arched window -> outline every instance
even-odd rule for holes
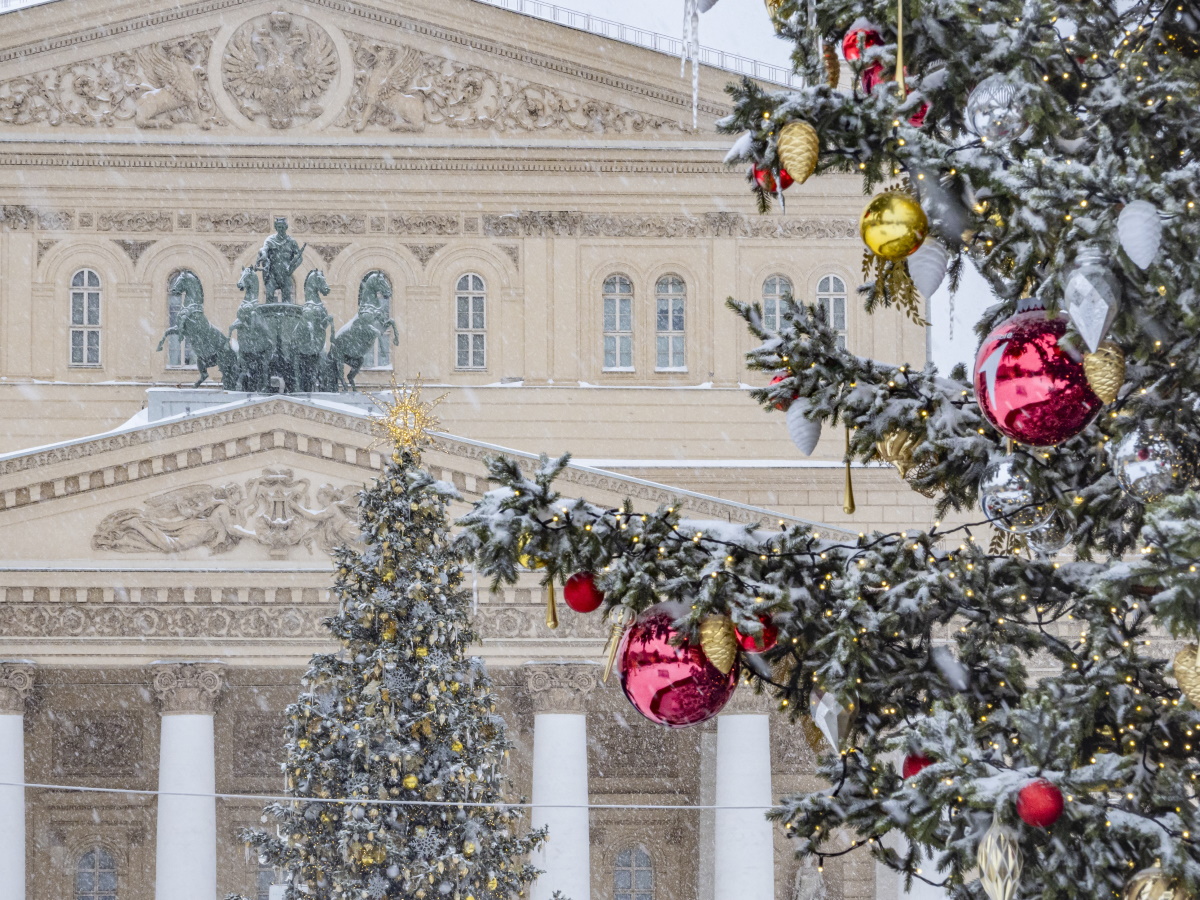
[[[634,370],[632,347],[633,334],[632,317],[633,287],[630,279],[623,275],[613,274],[606,279],[603,286],[603,343],[604,359],[603,366],[604,370],[630,371]]]
[[[771,275],[763,282],[762,293],[763,323],[765,329],[772,332],[778,332],[780,327],[780,317],[783,301],[792,297],[793,290],[791,281],[782,275]]]
[[[459,278],[456,288],[456,369],[486,369],[486,296],[484,280],[479,274],[468,273]]]
[[[76,866],[74,900],[117,900],[117,871],[114,859],[107,851],[100,847],[94,847],[81,855]]]
[[[819,280],[817,295],[817,305],[825,320],[837,335],[837,345],[844,349],[846,345],[846,303],[847,299],[845,282],[837,275],[826,275]]]
[[[100,354],[101,324],[101,281],[98,273],[90,269],[81,269],[74,274],[71,281],[70,304],[70,365],[75,366],[99,366],[101,362]]]
[[[667,275],[660,278],[656,285],[656,370],[686,371],[685,344],[685,312],[686,290],[684,282],[678,275]]]
[[[652,860],[644,848],[638,845],[618,852],[614,869],[614,900],[654,900],[654,870]]]
[[[192,349],[180,335],[171,335],[168,340],[167,348],[168,352],[167,363],[168,368],[183,368],[195,366],[195,357]],[[183,304],[183,294],[172,292],[172,286],[179,275],[190,270],[178,269],[171,273],[167,280],[168,304],[168,326],[172,328],[177,326],[179,314]],[[195,276],[194,272],[190,273]]]
[[[382,333],[364,358],[363,368],[387,369],[392,367],[391,352],[391,331]],[[378,301],[383,308],[388,318],[392,318],[392,309],[391,298],[392,294],[390,278],[380,270],[373,270],[364,276],[363,281],[374,275],[382,277],[387,284],[386,296],[377,294]]]

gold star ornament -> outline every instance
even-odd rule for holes
[[[422,384],[419,376],[412,384],[398,385],[393,378],[390,400],[371,397],[382,414],[372,419],[372,428],[378,437],[372,446],[387,442],[392,444],[398,449],[418,450],[420,445],[426,442],[429,432],[439,429],[442,424],[433,413],[434,408],[445,398],[445,394],[432,401],[424,401],[421,397]]]

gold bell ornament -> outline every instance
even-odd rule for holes
[[[1120,346],[1112,341],[1103,341],[1094,353],[1084,353],[1083,361],[1084,373],[1089,385],[1097,396],[1105,403],[1112,403],[1117,397],[1124,380],[1126,367],[1124,354]]]
[[[734,625],[728,617],[715,614],[704,617],[700,624],[700,637],[702,650],[712,664],[723,674],[728,674],[736,662],[739,648]]]
[[[801,121],[792,121],[783,126],[779,132],[777,140],[777,154],[783,169],[788,173],[795,183],[804,183],[815,171],[819,156],[820,142],[816,131],[809,123]]]
[[[873,198],[864,210],[860,222],[860,230],[863,241],[874,254],[888,261],[900,261],[914,252],[921,246],[929,232],[928,218],[918,202],[909,194],[898,191],[888,191],[880,194]]]

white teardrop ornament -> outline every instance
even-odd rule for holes
[[[1144,200],[1136,200],[1127,204],[1119,215],[1117,225],[1118,236],[1122,247],[1133,262],[1141,269],[1146,269],[1153,262],[1160,248],[1162,237],[1162,222],[1154,205]]]
[[[919,248],[906,259],[909,274],[922,296],[929,299],[941,284],[946,274],[949,255],[944,245],[932,238],[927,238]]]
[[[812,454],[820,438],[822,428],[820,420],[810,420],[805,417],[805,412],[811,407],[805,399],[796,399],[789,406],[786,417],[788,431],[792,441],[801,452],[807,456]]]

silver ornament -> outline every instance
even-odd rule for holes
[[[922,296],[927,299],[931,297],[945,278],[948,260],[948,252],[943,244],[929,236],[919,248],[906,259],[909,274]]]
[[[1164,434],[1137,428],[1119,441],[1110,451],[1110,464],[1121,488],[1130,495],[1145,502],[1154,502],[1169,494],[1185,490],[1195,473],[1193,460]]]
[[[847,710],[841,705],[832,693],[816,690],[810,693],[811,719],[835,751],[840,749],[840,741],[848,734],[851,717]]]
[[[1045,523],[1033,529],[1027,533],[1026,538],[1029,548],[1040,557],[1045,558],[1052,557],[1066,547],[1071,542],[1071,535],[1065,524],[1061,513],[1055,511]]]
[[[792,441],[801,452],[807,456],[812,454],[821,436],[822,426],[820,420],[811,420],[805,417],[805,413],[811,408],[809,402],[802,398],[797,398],[789,405],[786,416],[787,428]]]
[[[1022,869],[1022,855],[1014,831],[994,821],[978,845],[977,856],[980,881],[991,900],[1012,900],[1019,882]]]
[[[1053,514],[1054,509],[1034,487],[1028,476],[1018,468],[1011,456],[990,463],[984,471],[979,483],[979,500],[984,513],[990,521],[1013,533],[1027,533],[1045,524]]]
[[[1136,200],[1127,204],[1118,217],[1117,226],[1118,236],[1122,247],[1133,262],[1141,269],[1147,269],[1157,255],[1161,244],[1163,228],[1156,206],[1144,200]]]
[[[1119,303],[1120,285],[1107,263],[1107,259],[1103,252],[1092,246],[1084,246],[1077,254],[1075,267],[1068,276],[1064,291],[1064,301],[1073,323],[1092,352],[1096,352],[1107,333],[1117,313]]]
[[[1003,75],[997,73],[985,78],[970,92],[965,109],[967,126],[976,135],[986,140],[1007,141],[1019,136],[1027,127],[1024,104],[1017,100],[1017,89],[1014,83]]]

